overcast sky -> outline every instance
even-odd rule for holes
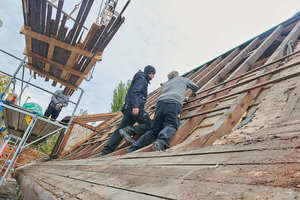
[[[149,93],[157,88],[161,82],[166,81],[166,74],[172,70],[177,70],[182,74],[191,70],[241,44],[291,17],[300,10],[299,0],[291,0],[279,1],[269,0],[265,1],[261,0],[244,1],[232,0],[221,1],[217,0],[204,1],[196,0],[133,0],[124,14],[126,18],[124,23],[104,52],[102,62],[97,63],[92,80],[81,85],[85,92],[79,107],[85,110],[90,114],[109,112],[112,99],[113,91],[120,81],[128,81],[139,69],[143,69],[145,65],[152,64],[157,70],[156,76],[149,87]],[[23,24],[22,4],[20,0],[0,0],[0,19],[4,22],[0,30],[0,48],[8,51],[19,57],[23,57],[22,53],[25,47],[25,38],[19,32]],[[45,109],[52,96],[29,87],[26,91],[24,97],[31,96],[30,101],[38,103]],[[0,52],[0,70],[13,73],[20,62],[5,55]],[[85,25],[89,27],[95,21],[101,0],[96,0]],[[39,77],[34,83],[52,91],[59,89],[51,86],[51,82],[45,82]],[[68,12],[81,0],[65,0],[64,10]],[[73,107],[65,108],[60,117],[70,114]],[[119,0],[118,11],[125,4],[127,0]],[[76,101],[77,92],[71,99]],[[28,78],[28,71],[26,77]]]

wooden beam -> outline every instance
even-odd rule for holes
[[[61,11],[62,13],[67,16],[67,17],[75,22],[76,20],[68,14],[62,10]],[[58,10],[58,7],[53,3],[49,0],[47,0],[47,3]],[[88,28],[84,26],[82,27],[87,30],[88,30]]]
[[[202,78],[198,81],[197,82],[198,85],[202,86],[204,85],[213,77],[230,61],[239,53],[239,49],[235,49],[219,63],[213,68],[211,68],[207,74],[201,77]]]
[[[259,74],[254,77],[250,78],[251,76],[248,77],[248,79],[237,83],[221,89],[215,91],[197,99],[200,100],[207,97],[211,96],[223,91],[230,89],[232,89],[245,84],[259,79],[265,76],[274,75],[272,74],[278,73],[291,67],[293,67],[298,64],[300,63],[296,62],[293,62],[295,63],[291,63],[288,65],[277,68],[273,69],[275,70],[264,72],[266,73],[257,73]],[[248,88],[238,91],[235,92],[218,98],[210,100],[210,101],[202,103],[190,107],[186,107],[182,110],[184,111],[188,110],[201,106],[205,105],[211,102],[217,101],[230,97],[237,95],[250,90],[254,88],[250,87],[248,87]]]
[[[75,64],[77,57],[78,59],[79,54],[75,52],[71,52],[71,53],[66,64],[68,66],[72,66],[72,68],[74,68],[74,64]],[[67,77],[68,72],[67,71],[63,71],[61,75],[60,75],[62,79],[67,79],[68,75]],[[79,48],[83,46],[83,45],[79,43],[74,46],[78,47],[79,47]]]
[[[225,106],[209,110],[207,110],[203,112],[198,113],[190,115],[180,118],[180,120],[184,120],[198,116],[214,112],[230,108],[230,106],[228,105],[226,106]]]
[[[25,35],[26,48],[30,51],[32,51],[32,44],[31,37]],[[32,63],[32,57],[28,57],[28,62],[31,63]]]
[[[229,74],[234,68],[249,52],[253,50],[258,43],[259,41],[259,39],[257,38],[252,41],[251,41],[249,45],[242,50],[235,58],[225,65],[221,71],[217,74],[216,74],[214,78],[208,81],[199,91],[195,99],[201,98],[203,96],[207,94],[212,90],[210,89],[215,89],[217,85],[221,85],[218,83],[230,75]],[[185,104],[185,107],[189,107],[195,105],[195,103],[193,103],[194,100],[191,101]]]
[[[45,57],[39,56],[39,55],[32,52],[29,52],[26,48],[25,51],[22,53],[24,54],[28,56],[28,57],[32,57],[37,59],[43,62],[53,66],[64,71],[68,71],[68,72],[80,77],[86,78],[88,74],[80,72],[75,70],[70,66],[65,65],[65,66],[52,60],[48,58],[43,58]]]
[[[49,60],[52,59],[54,50],[54,45],[49,43],[49,45],[47,57]],[[48,62],[46,63],[45,64],[45,71],[48,72],[50,71],[50,63]],[[31,52],[28,48],[27,51]]]
[[[73,146],[71,148],[68,152],[65,152],[65,153],[61,155],[64,156],[68,154],[81,145],[85,143],[90,140],[93,136],[97,135],[100,131],[108,125],[119,119],[122,115],[123,114],[119,113],[118,114],[109,120],[106,121],[102,123],[96,127],[95,127],[96,129],[97,130],[85,139],[79,142]],[[103,134],[103,139],[107,137],[108,136],[107,134]]]
[[[238,121],[242,115],[249,106],[254,98],[256,98],[262,89],[262,87],[256,87],[265,83],[272,83],[272,82],[285,80],[288,78],[294,77],[300,75],[300,71],[295,73],[269,81],[266,81],[271,78],[272,74],[270,73],[269,75],[261,77],[254,82],[250,82],[247,86],[249,88],[254,88],[246,93],[241,94],[237,99],[237,103],[232,106],[229,110],[228,109],[213,127],[209,133],[202,134],[201,138],[195,140],[187,146],[191,145],[192,146],[205,146],[210,145],[217,139],[230,132],[234,126]],[[297,39],[300,34],[300,20],[288,35],[275,51],[269,59],[266,64],[271,63],[278,58],[283,55],[286,46],[289,41]],[[274,34],[273,38],[280,33],[281,29],[281,25],[268,37],[270,38]],[[258,73],[258,75],[262,75],[270,70],[276,66],[271,66],[266,68]]]
[[[208,66],[202,70],[198,72],[198,75],[193,78],[192,81],[193,81],[198,85],[201,87],[203,86],[198,84],[200,84],[199,80],[202,80],[200,79],[211,71],[209,70],[211,70],[217,65],[221,62],[222,58],[220,57],[219,57]]]
[[[102,52],[100,55],[99,53],[96,60],[96,57],[92,59],[88,66],[87,67],[84,71],[86,73],[88,73],[91,69],[96,63],[97,59],[102,59]],[[78,79],[75,84],[78,85],[84,80],[82,78],[78,78]]]
[[[78,121],[85,122],[83,123],[92,122],[101,121],[109,119],[121,113],[119,112],[114,112],[112,113],[106,113],[96,114],[92,114],[81,116],[77,116],[73,117],[73,120]]]
[[[122,118],[122,113],[118,113],[118,114],[109,120],[106,121],[102,123],[96,127],[96,131],[98,132],[100,131],[108,125],[114,122],[120,118],[121,116]]]
[[[281,29],[282,31],[282,26],[279,26],[273,31],[257,49],[251,55],[251,56],[242,63],[237,70],[236,70],[230,75],[229,75],[228,79],[232,79],[231,78],[239,75],[242,74],[250,69],[251,69],[251,65],[257,61],[257,60],[265,51],[276,39],[280,33]],[[191,134],[191,132],[194,128],[194,127],[198,125],[200,121],[201,121],[205,118],[202,114],[201,116],[192,118],[188,120],[180,128],[176,133],[170,143],[171,145],[172,146],[177,144],[183,141],[187,136]],[[230,92],[227,90],[224,91],[219,93],[214,96],[211,97],[213,102],[206,104],[205,107],[207,109],[213,109],[216,105],[217,107],[217,101],[213,101],[215,99],[219,98]],[[197,110],[203,111],[203,110],[202,106]],[[234,82],[229,83],[233,85],[236,81]],[[228,85],[224,85],[225,88]],[[195,111],[198,112],[200,111]]]
[[[85,56],[90,58],[94,56],[94,54],[90,52],[71,45],[47,36],[33,31],[31,31],[29,27],[24,25],[21,30],[20,33],[24,34],[26,36],[43,41],[44,42],[51,44],[70,51],[72,52],[73,51],[77,53]]]
[[[48,78],[60,83],[65,86],[70,88],[74,90],[77,90],[77,87],[64,81],[65,80],[58,79],[58,78],[54,76],[49,74],[49,73],[43,71],[29,64],[27,64],[26,67],[39,74],[42,76],[48,77]]]
[[[258,67],[240,75],[216,85],[216,86],[211,87],[202,91],[201,90],[199,94],[198,92],[198,95],[202,93],[207,92],[218,87],[230,82],[238,79],[241,80],[245,78],[243,77],[250,75],[251,77],[253,73],[257,71],[261,70],[273,64],[275,64],[279,62],[284,60],[284,59],[293,57],[294,56],[298,56],[296,55],[300,53],[300,51],[297,51],[293,53],[286,56],[284,56],[270,63],[270,62],[260,67]],[[193,99],[189,101],[186,105],[189,103],[199,100],[203,98],[211,95],[217,93],[217,91],[213,92],[212,92],[206,95],[203,95],[199,97]],[[280,69],[285,69],[289,67],[280,67],[282,68],[277,68]],[[273,72],[276,72],[278,70],[273,70]],[[226,88],[231,88],[231,86],[230,86]],[[219,90],[220,91],[224,89]]]
[[[250,51],[256,46],[259,40],[256,38],[236,56],[233,60],[226,64],[224,68],[212,79],[206,84],[203,86],[203,90],[204,89],[208,88],[218,83],[219,78],[221,77],[225,78],[225,77],[229,76],[229,73],[248,53]],[[185,139],[191,134],[194,129],[201,121],[205,119],[206,115],[200,115],[202,116],[195,117],[184,122],[183,123],[183,124],[178,130],[170,142],[170,145],[173,146],[181,142]],[[217,104],[217,102],[213,102],[215,103],[208,104],[205,106],[199,107],[197,111],[191,112],[188,113],[190,114],[194,114],[197,112],[204,112],[208,110],[213,109]],[[186,104],[184,108],[190,105],[195,105],[193,104]],[[185,114],[184,111],[182,116],[186,115]]]

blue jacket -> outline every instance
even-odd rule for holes
[[[127,92],[125,99],[125,104],[131,108],[140,108],[144,109],[144,106],[146,102],[148,91],[148,86],[150,79],[143,71],[140,71],[135,74],[130,87]]]

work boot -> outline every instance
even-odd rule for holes
[[[160,142],[156,141],[152,144],[152,150],[155,151],[163,151],[166,149],[164,147]]]
[[[136,141],[126,132],[126,128],[122,128],[124,129],[120,129],[119,132],[121,136],[125,138],[125,140],[131,143],[134,143]]]

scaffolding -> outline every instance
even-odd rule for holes
[[[0,106],[4,109],[3,111],[4,123],[9,133],[8,145],[9,145],[15,148],[14,152],[10,151],[6,157],[0,159],[4,163],[0,166],[2,175],[0,181],[0,187],[3,185],[7,178],[7,175],[14,170],[17,158],[22,154],[22,150],[26,149],[32,145],[42,141],[51,136],[59,131],[63,131],[64,135],[68,131],[74,115],[77,109],[81,99],[84,92],[83,88],[77,87],[80,91],[79,97],[76,102],[68,100],[69,103],[75,105],[71,116],[69,121],[65,123],[51,119],[46,118],[31,110],[26,109],[20,106],[21,102],[19,99],[19,105],[13,104],[5,100],[4,101],[7,92],[13,83],[14,85],[16,81],[21,81],[21,90],[20,95],[22,95],[25,89],[28,85],[50,94],[57,95],[45,89],[30,82],[30,78],[28,82],[24,80],[24,75],[27,63],[26,61],[27,57],[26,56],[22,59],[19,58],[3,50],[0,51],[20,61],[19,65],[13,75],[0,70],[0,74],[1,73],[11,78],[10,79],[4,90],[1,94],[0,102]],[[32,118],[28,126],[25,121],[26,116],[30,116]],[[20,71],[22,71],[21,78],[17,77]],[[36,137],[30,137],[34,135]]]

